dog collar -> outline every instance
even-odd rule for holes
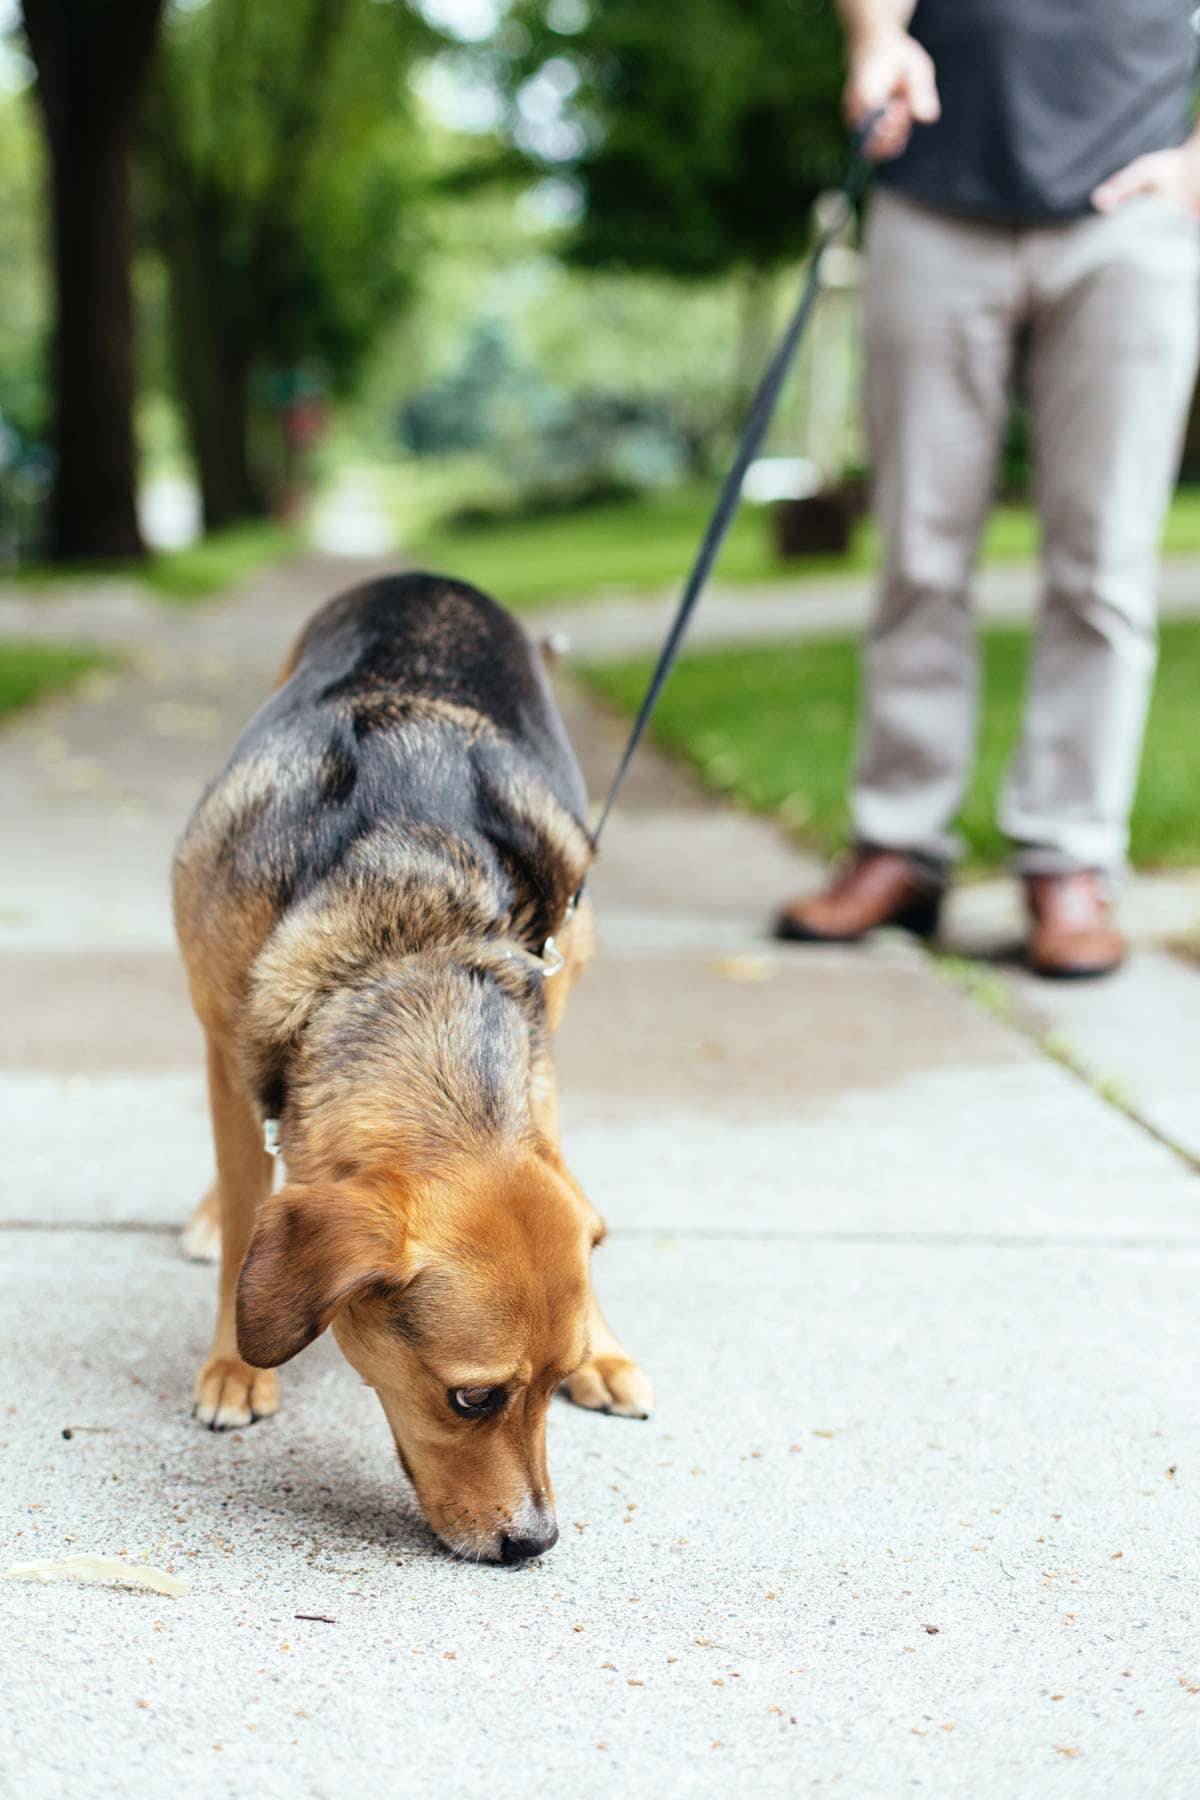
[[[552,979],[565,967],[566,958],[552,933],[545,941],[540,952],[534,952],[520,945],[510,943],[502,946],[505,959],[520,961],[537,970],[543,981]],[[277,1159],[281,1156],[281,1120],[277,1117],[266,1117],[263,1123],[263,1149],[270,1158]],[[574,910],[573,901],[566,916],[568,920]]]

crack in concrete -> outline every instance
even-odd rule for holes
[[[1113,1077],[1106,1076],[1073,1048],[1068,1038],[1057,1029],[1045,1027],[1032,1015],[1020,995],[1013,991],[1000,973],[970,958],[953,956],[932,947],[923,953],[928,964],[976,1007],[1034,1046],[1045,1060],[1056,1063],[1110,1109],[1118,1113],[1144,1135],[1168,1151],[1191,1176],[1200,1175],[1200,1157],[1149,1118]]]

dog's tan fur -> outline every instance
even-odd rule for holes
[[[198,1418],[217,1428],[247,1424],[277,1410],[277,1368],[330,1324],[345,1356],[379,1396],[428,1521],[458,1553],[496,1560],[513,1544],[553,1541],[553,1500],[545,1453],[546,1411],[557,1386],[586,1407],[642,1415],[650,1408],[649,1382],[612,1336],[590,1290],[589,1257],[604,1228],[562,1161],[549,1037],[594,947],[592,912],[583,902],[557,933],[566,966],[546,982],[523,948],[528,922],[519,903],[505,912],[493,878],[467,842],[435,829],[376,824],[302,900],[286,906],[268,871],[239,861],[246,822],[288,783],[311,778],[311,770],[266,754],[236,760],[203,800],[177,854],[174,886],[177,927],[195,1009],[205,1031],[217,1177],[189,1230],[196,1249],[219,1228],[221,1261],[216,1335],[194,1391]],[[565,897],[581,882],[591,853],[585,832],[546,792],[510,783],[501,800],[547,843]],[[381,690],[388,729],[467,744],[494,731],[490,721],[458,705]],[[282,1134],[288,1184],[273,1195],[274,1161],[264,1152],[261,1095],[282,1067],[288,1072]],[[448,1392],[501,1388],[508,1397],[497,1417],[461,1419],[449,1408]],[[286,683],[303,654],[304,638],[280,677]]]

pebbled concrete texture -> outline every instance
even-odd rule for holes
[[[1136,951],[1113,977],[1097,982],[1044,982],[1031,976],[1021,961],[1022,916],[1018,894],[1013,883],[990,881],[965,885],[951,897],[946,930],[946,947],[992,967],[1015,1018],[1034,1034],[1194,1163],[1200,1164],[1200,1106],[1197,1102],[1197,1058],[1200,1039],[1200,870],[1131,878],[1119,896],[1120,925]]]
[[[401,1793],[815,1792],[836,1783],[857,1794],[1194,1793],[1198,1429],[1187,1393],[1200,1347],[1192,1302],[1200,1252],[808,1244],[617,1239],[605,1249],[604,1284],[615,1318],[654,1367],[664,1405],[645,1427],[556,1407],[551,1444],[564,1541],[542,1564],[521,1572],[467,1568],[439,1556],[406,1502],[377,1405],[322,1344],[287,1372],[282,1414],[242,1435],[197,1432],[178,1403],[208,1329],[208,1281],[159,1237],[23,1237],[12,1260],[16,1352],[6,1355],[5,1461],[21,1472],[10,1549],[20,1560],[77,1546],[148,1555],[191,1583],[185,1600],[99,1589],[0,1586],[11,1762],[43,1791],[88,1796],[114,1764],[120,1793],[362,1794],[382,1783]],[[44,1330],[47,1295],[84,1265],[89,1279],[48,1358]]]
[[[605,953],[571,1004],[561,1049],[567,1153],[613,1227],[596,1266],[612,1322],[657,1381],[659,1410],[645,1425],[554,1406],[550,1444],[563,1541],[535,1567],[467,1568],[441,1554],[416,1516],[377,1404],[324,1339],[282,1372],[281,1414],[246,1431],[212,1435],[187,1418],[191,1382],[212,1325],[213,1271],[181,1260],[174,1235],[211,1173],[198,1042],[170,945],[164,872],[181,815],[269,678],[294,627],[348,566],[300,564],[239,603],[148,622],[136,666],[0,736],[0,828],[12,877],[0,906],[3,1327],[0,1337],[0,1565],[85,1551],[147,1559],[188,1581],[182,1600],[117,1588],[0,1583],[0,1766],[22,1796],[228,1796],[758,1794],[943,1795],[979,1800],[1107,1795],[1192,1800],[1200,1700],[1200,1429],[1195,1409],[1200,1182],[1185,1161],[951,984],[906,940],[885,938],[862,952],[788,950],[763,941],[763,918],[816,870],[770,827],[711,805],[683,773],[647,753],[594,880]],[[567,711],[597,792],[619,732],[568,687]],[[1174,1041],[1196,1063],[1187,1021]]]

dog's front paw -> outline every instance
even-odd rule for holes
[[[212,1356],[202,1367],[196,1381],[193,1417],[213,1431],[245,1426],[275,1413],[278,1406],[278,1383],[276,1371],[255,1369],[236,1357]]]
[[[626,1357],[618,1355],[601,1355],[584,1364],[563,1382],[563,1390],[573,1403],[585,1408],[628,1417],[646,1419],[653,1408],[653,1388],[649,1378],[639,1365]]]

